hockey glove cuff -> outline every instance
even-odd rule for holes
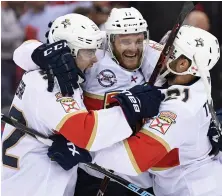
[[[164,96],[156,87],[152,87],[147,85],[138,85],[127,91],[124,91],[113,97],[119,102],[119,103],[125,115],[127,120],[133,131],[135,131],[137,122],[141,122],[144,118],[150,118],[157,115],[159,111],[159,107],[161,102],[164,98]]]

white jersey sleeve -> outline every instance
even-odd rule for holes
[[[34,116],[32,117],[42,124],[42,126],[47,127],[52,131],[57,131],[64,135],[67,139],[71,141],[81,148],[85,148],[91,151],[95,151],[109,146],[128,137],[132,134],[132,131],[126,120],[123,112],[120,106],[113,107],[113,108],[94,111],[87,111],[83,103],[82,96],[82,91],[79,89],[75,90],[73,97],[63,97],[59,91],[58,86],[54,89],[52,93],[47,92],[47,80],[42,79],[43,76],[37,71],[33,71],[26,74],[23,78],[25,84],[28,84],[28,89],[32,89],[32,93],[28,94],[26,99],[30,101],[26,107],[31,109]]]
[[[13,55],[13,59],[15,63],[16,64],[20,67],[26,71],[29,71],[39,69],[39,65],[38,67],[33,61],[31,57],[32,54],[35,49],[41,45],[42,45],[42,43],[36,40],[30,40],[25,42],[21,45],[15,50]]]

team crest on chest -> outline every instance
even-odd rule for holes
[[[108,69],[104,69],[106,70],[102,70],[97,76],[98,81],[101,86],[106,87],[110,87],[114,85],[117,81],[116,75],[110,70]]]
[[[66,113],[75,112],[76,110],[80,110],[80,108],[77,102],[71,97],[63,97],[61,93],[58,93],[55,95],[57,99],[56,101],[61,103],[62,106]]]
[[[167,132],[171,125],[176,123],[175,119],[177,118],[177,115],[169,111],[163,111],[165,112],[161,112],[151,123],[149,127],[158,131],[163,134],[165,134]]]

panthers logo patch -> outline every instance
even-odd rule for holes
[[[62,106],[66,113],[69,113],[74,112],[78,110],[80,110],[80,108],[77,102],[71,97],[63,97],[61,93],[58,93],[55,95],[57,99],[56,101],[61,103]]]
[[[177,115],[169,111],[162,111],[164,112],[160,112],[160,113],[151,123],[149,127],[158,131],[163,134],[165,134],[167,132],[171,125],[176,123],[175,119],[177,118]]]

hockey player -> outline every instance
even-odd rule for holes
[[[222,190],[221,182],[222,166],[218,159],[214,159],[214,155],[211,155],[212,146],[207,135],[208,130],[211,118],[207,104],[207,97],[206,88],[211,88],[209,71],[216,63],[220,57],[220,51],[217,38],[211,34],[199,28],[188,26],[182,26],[173,45],[174,50],[167,63],[166,68],[162,70],[163,75],[168,71],[167,82],[168,88],[161,90],[166,96],[160,107],[159,114],[146,122],[140,132],[133,136],[108,148],[96,152],[93,162],[104,167],[112,170],[130,175],[138,175],[139,173],[149,171],[154,175],[154,184],[153,184],[155,195],[160,196],[222,196]],[[59,148],[53,151],[55,152],[61,152]]]
[[[105,25],[108,37],[108,45],[109,51],[105,53],[105,57],[90,68],[85,71],[85,76],[86,80],[82,85],[84,92],[84,102],[88,110],[94,109],[96,110],[109,107],[112,96],[121,91],[132,87],[138,84],[142,84],[148,80],[158,59],[160,52],[162,46],[152,41],[149,42],[149,34],[147,30],[147,24],[140,13],[134,8],[124,8],[118,9],[114,8],[111,13]],[[93,177],[101,178],[105,177],[99,173],[87,168],[82,165],[78,172],[79,172],[78,186],[76,194],[84,195],[90,192],[92,194],[97,192],[100,185],[100,180]],[[27,63],[25,60],[25,53],[27,58],[31,54],[34,49],[38,47],[41,43],[35,42],[30,42],[25,45],[20,46],[15,52],[14,56],[14,60],[16,64],[20,65],[23,69],[30,70],[38,68],[34,63]],[[137,177],[131,177],[119,174],[126,179],[144,188],[152,186],[151,180],[148,180],[150,174],[142,174]],[[113,184],[113,186],[111,181],[111,189],[108,188],[106,194],[124,194],[119,190],[120,185]],[[42,69],[46,69],[43,66],[43,60],[40,62],[36,62]],[[81,186],[81,184],[90,184],[88,188]],[[140,65],[142,69],[145,74],[141,72]],[[64,88],[65,84],[59,86]],[[51,39],[50,34],[47,38]],[[117,185],[118,191],[115,188]],[[126,191],[125,187],[123,191]],[[65,89],[66,91],[70,89]]]
[[[71,141],[82,147],[92,151],[107,147],[131,135],[133,132],[130,126],[132,121],[136,122],[144,117],[150,116],[155,113],[153,105],[158,110],[157,106],[161,99],[161,93],[158,91],[149,87],[143,87],[139,86],[129,91],[130,97],[125,94],[116,96],[121,106],[117,106],[106,110],[92,111],[88,112],[85,108],[82,99],[82,90],[76,87],[73,96],[65,97],[59,92],[60,90],[56,83],[52,92],[47,92],[47,83],[44,73],[39,70],[29,72],[24,75],[16,92],[10,111],[10,116],[15,119],[30,127],[40,131],[47,136],[55,135],[58,132]],[[75,166],[71,171],[67,172],[60,167],[57,163],[51,161],[47,156],[48,147],[29,136],[9,125],[6,125],[3,135],[2,156],[3,165],[2,184],[2,193],[7,196],[16,195],[51,195],[55,196],[68,195],[73,195],[77,176],[77,169]],[[78,68],[82,71],[91,66],[96,61],[95,52],[102,42],[103,34],[91,20],[81,15],[75,14],[70,14],[58,18],[53,24],[49,33],[55,44],[51,44],[46,50],[39,47],[35,54],[39,54],[38,57],[44,56],[48,57],[48,62],[53,58],[57,58],[53,55],[61,52],[60,59],[56,59],[58,64],[64,67],[70,63],[75,64],[73,57],[74,55]],[[91,158],[88,152],[77,147],[71,152],[78,155],[78,161],[90,161]],[[146,98],[154,100],[155,104],[150,106],[150,113],[144,116],[141,106],[146,104]],[[140,94],[134,94],[135,90],[140,92]],[[73,56],[70,54],[71,49]],[[109,140],[105,140],[108,136]]]
[[[140,132],[126,140],[115,145],[115,148],[108,148],[99,152],[94,159],[96,163],[106,168],[132,175],[148,170],[154,175],[154,190],[156,195],[167,196],[186,196],[190,195],[213,196],[218,196],[222,195],[221,179],[222,167],[218,160],[213,160],[209,154],[212,148],[207,135],[211,117],[207,104],[207,99],[206,90],[202,80],[208,80],[210,86],[210,78],[209,71],[216,63],[220,57],[220,53],[218,41],[213,35],[201,29],[189,26],[183,26],[180,30],[174,44],[174,51],[167,64],[167,71],[171,72],[167,75],[167,80],[169,87],[161,91],[166,95],[166,99],[162,102],[158,116],[150,120],[145,124]],[[121,162],[117,163],[114,161],[121,157]],[[207,79],[202,75],[207,75]],[[112,163],[110,158],[112,156]],[[202,70],[204,74],[201,74]]]
[[[111,97],[121,91],[132,87],[136,85],[145,83],[149,78],[154,68],[159,57],[162,46],[154,42],[149,40],[149,35],[147,23],[143,18],[139,11],[134,8],[113,8],[108,19],[107,20],[104,27],[107,34],[108,50],[105,55],[105,57],[94,66],[86,71],[85,76],[87,80],[83,83],[84,97],[84,102],[88,110],[89,109],[94,109],[109,108],[112,101]],[[80,164],[80,168],[78,169],[79,175],[77,181],[76,195],[85,195],[91,193],[92,195],[96,195],[101,183],[97,178],[104,178],[104,175],[89,168],[82,164]],[[143,173],[136,177],[123,175],[120,171],[118,175],[141,187],[146,188],[146,189],[152,187],[152,181],[149,173]],[[105,195],[119,195],[121,196],[127,194],[128,190],[116,183],[110,182]],[[87,189],[84,184],[89,184]]]

